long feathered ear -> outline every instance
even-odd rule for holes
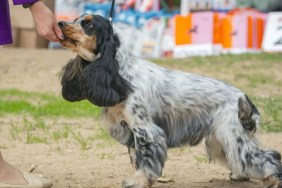
[[[63,69],[62,68],[61,75],[62,95],[65,100],[72,102],[79,101],[85,99],[85,98],[82,91],[81,84],[81,75],[85,66],[91,62],[84,61],[80,56],[76,56],[75,59],[71,59]]]
[[[83,91],[86,98],[91,102],[96,105],[105,107],[109,106],[113,106],[120,102],[125,100],[132,91],[132,86],[123,78],[119,74],[119,64],[115,58],[117,49],[119,46],[119,40],[117,36],[111,31],[108,36],[104,36],[104,41],[100,41],[104,44],[99,47],[99,53],[101,53],[101,57],[86,67],[85,68],[82,74],[82,81]]]

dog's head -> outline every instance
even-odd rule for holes
[[[76,101],[86,99],[98,106],[112,106],[126,99],[128,95],[132,90],[129,83],[119,75],[119,64],[115,57],[120,44],[119,38],[114,32],[110,21],[98,15],[82,15],[72,23],[63,22],[59,22],[59,25],[64,35],[64,40],[60,41],[63,47],[73,50],[78,55],[75,59],[70,61],[65,67],[62,72],[62,76],[61,83],[63,87],[62,92],[64,98],[69,101]]]
[[[114,34],[112,26],[110,21],[98,15],[91,15],[83,15],[76,19],[73,23],[68,23],[61,20],[58,24],[62,31],[65,39],[60,41],[61,45],[64,47],[72,50],[86,60],[92,61],[99,57],[96,57],[103,55],[101,54],[105,49],[107,43],[116,49],[119,45],[119,41],[118,37]]]

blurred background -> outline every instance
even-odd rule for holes
[[[120,0],[116,0],[115,13],[113,23],[123,41],[127,44],[133,54],[142,58],[146,58],[163,67],[201,75],[218,79],[235,86],[247,94],[258,108],[262,116],[258,137],[264,148],[276,149],[282,154],[282,0]],[[60,71],[75,54],[70,50],[62,49],[59,43],[50,43],[38,35],[30,11],[19,6],[13,6],[10,0],[14,44],[0,47],[0,149],[4,156],[18,168],[46,176],[52,180],[54,188],[120,188],[122,179],[132,173],[130,162],[126,148],[112,139],[105,127],[105,123],[98,118],[102,110],[85,100],[80,102],[72,103],[64,100],[61,95]],[[205,146],[202,142],[199,147],[184,147],[171,150],[162,176],[174,180],[165,184],[158,182],[154,188],[186,188],[190,187],[225,188],[262,188],[261,182],[237,182],[229,181],[230,171],[219,165],[211,164],[205,152]],[[55,13],[58,20],[71,21],[83,13],[93,13],[108,17],[112,1],[76,0],[43,0]]]
[[[126,44],[132,49],[133,54],[139,57],[152,57],[156,58],[163,57],[180,57],[214,55],[225,53],[252,53],[264,51],[270,52],[277,51],[282,51],[282,11],[282,0],[116,0],[115,13],[113,21],[116,28],[122,30],[121,36]],[[28,10],[23,9],[21,6],[15,6],[11,5],[11,15],[14,38],[14,42],[13,47],[34,48],[60,48],[60,44],[50,43],[37,35],[33,20]],[[108,18],[111,5],[111,0],[45,0],[45,2],[55,13],[58,20],[71,21],[80,15],[86,13],[98,14]]]

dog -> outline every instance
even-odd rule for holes
[[[103,113],[110,124],[109,131],[112,137],[122,144],[128,147],[128,151],[135,173],[129,178],[123,180],[122,187],[133,188],[150,187],[162,174],[162,170],[167,159],[167,149],[186,145],[193,146],[197,145],[205,138],[206,149],[210,161],[217,161],[225,164],[231,171],[230,176],[231,180],[247,180],[251,179],[263,180],[270,187],[282,188],[282,173],[281,156],[277,151],[261,149],[255,137],[255,133],[260,123],[260,116],[259,112],[248,96],[238,89],[228,84],[218,80],[198,75],[162,68],[148,61],[136,58],[132,55],[113,28],[110,21],[98,15],[85,14],[79,17],[73,23],[59,22],[59,26],[64,34],[64,40],[59,41],[63,47],[73,50],[77,55],[74,59],[70,60],[62,70],[61,81],[63,98],[70,102],[80,101],[85,99],[98,106],[104,108]]]

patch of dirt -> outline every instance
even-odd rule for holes
[[[0,148],[5,158],[23,171],[27,171],[31,168],[35,168],[32,173],[43,174],[48,178],[52,179],[54,188],[64,188],[68,187],[77,188],[112,188],[121,187],[122,180],[133,173],[127,152],[127,148],[117,143],[107,143],[102,142],[98,139],[94,139],[88,142],[91,149],[81,150],[81,144],[71,135],[79,133],[83,136],[90,135],[95,135],[97,132],[97,120],[89,118],[63,119],[64,118],[52,119],[46,119],[48,130],[44,133],[49,136],[46,143],[26,144],[26,132],[21,132],[12,138],[13,125],[21,125],[26,117],[10,116],[0,117]],[[14,88],[27,91],[46,92],[50,92],[60,96],[59,72],[68,59],[74,56],[71,52],[60,50],[53,51],[41,50],[34,50],[12,49],[1,48],[0,51],[0,89]],[[166,183],[157,183],[152,187],[159,188],[236,188],[253,188],[262,187],[261,183],[256,181],[242,182],[233,182],[229,181],[229,170],[217,164],[211,164],[206,162],[204,144],[202,143],[198,146],[194,147],[178,148],[169,150],[168,157],[163,174],[164,178],[172,178],[174,182]],[[282,152],[282,134],[268,133],[258,134],[259,139],[263,144],[264,148],[272,148]],[[64,129],[65,124],[70,125],[70,132],[68,137],[62,138],[57,140],[52,138],[53,132]],[[32,131],[36,135],[38,130]]]

